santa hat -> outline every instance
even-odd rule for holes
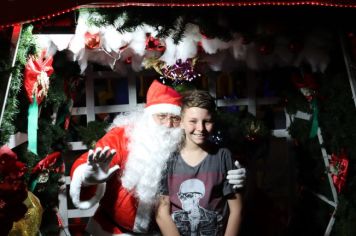
[[[181,102],[182,96],[176,91],[172,88],[168,86],[162,84],[155,79],[148,90],[147,95],[147,99],[145,108],[145,112],[147,112],[150,114],[163,113],[167,113],[176,115],[180,115],[181,109]]]

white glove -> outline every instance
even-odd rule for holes
[[[84,168],[83,176],[83,180],[84,184],[88,185],[92,185],[106,182],[111,176],[114,172],[120,168],[118,165],[116,165],[110,168],[109,167],[111,161],[116,152],[114,149],[110,150],[107,146],[103,149],[99,147],[95,149],[95,153],[91,148],[88,153],[88,157],[86,165]]]
[[[234,189],[243,188],[245,184],[246,176],[246,169],[241,166],[237,160],[234,165],[238,168],[237,169],[229,170],[228,173],[227,178],[229,183],[232,184]]]

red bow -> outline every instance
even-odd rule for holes
[[[47,95],[49,84],[48,78],[53,72],[52,62],[54,58],[50,57],[45,58],[46,51],[43,51],[38,59],[33,56],[30,57],[25,67],[24,84],[27,96],[31,103],[33,103],[33,96],[36,95],[37,103],[40,104],[43,98]]]
[[[59,152],[55,152],[46,156],[46,157],[36,164],[36,165],[32,170],[32,174],[33,174],[47,170],[52,167],[54,166],[57,161],[61,156],[61,153]],[[58,173],[63,172],[62,167],[60,167],[55,169],[55,172]]]

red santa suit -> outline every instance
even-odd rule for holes
[[[72,166],[71,175],[72,179],[70,188],[70,192],[74,205],[82,209],[90,208],[100,201],[99,206],[87,227],[93,235],[119,235],[123,233],[145,233],[149,230],[149,226],[153,215],[153,202],[144,200],[147,198],[139,196],[146,194],[145,187],[139,187],[140,182],[150,181],[149,177],[153,172],[160,173],[165,165],[161,163],[166,161],[174,145],[178,143],[173,144],[169,141],[170,149],[162,154],[157,152],[157,147],[152,147],[149,144],[139,150],[141,146],[145,146],[145,143],[140,142],[139,134],[135,134],[130,125],[113,128],[102,138],[97,142],[96,147],[109,147],[117,151],[110,163],[110,167],[117,165],[121,168],[113,174],[105,183],[91,186],[84,186],[83,181],[83,173],[87,160],[88,152],[79,157]],[[144,112],[150,116],[156,113],[167,113],[180,115],[180,96],[175,90],[156,81],[154,81],[148,91],[146,107]],[[159,164],[146,165],[152,161],[150,161],[140,167],[140,158],[151,158],[153,162],[158,158],[162,158]],[[152,181],[158,180],[160,176],[156,175]],[[130,164],[129,159],[138,159]],[[138,180],[139,184],[135,184],[135,179],[142,178]],[[159,143],[164,142],[165,137],[161,137],[163,141],[160,140]],[[156,196],[152,195],[147,199],[152,199]],[[151,153],[148,149],[155,149]],[[159,155],[152,155],[155,151]],[[147,160],[142,159],[142,164]],[[128,183],[133,179],[134,183]]]

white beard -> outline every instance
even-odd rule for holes
[[[133,128],[128,130],[128,137],[130,137],[130,142],[128,146],[129,153],[127,162],[121,180],[123,187],[130,191],[133,191],[136,197],[143,203],[151,205],[155,203],[160,183],[162,172],[166,167],[166,163],[171,153],[175,151],[182,138],[182,130],[179,128],[168,128],[163,126],[157,125],[153,119],[152,115],[144,113],[142,117],[136,121]]]

